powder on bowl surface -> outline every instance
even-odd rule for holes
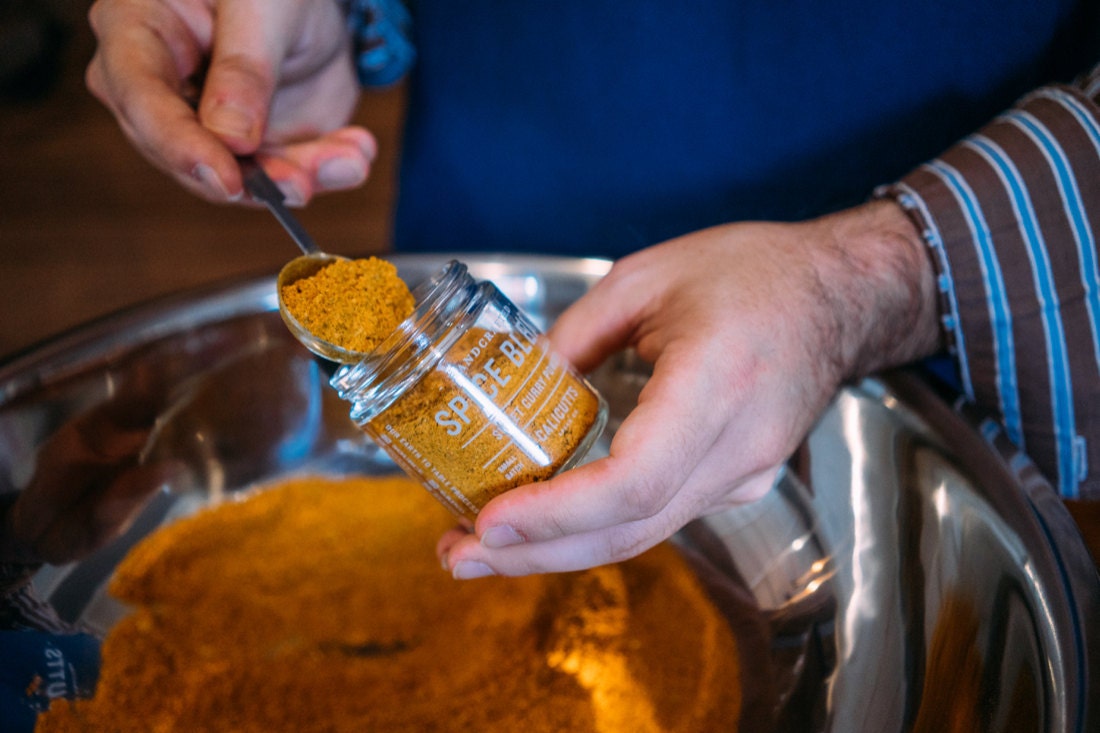
[[[414,310],[414,298],[392,263],[375,257],[362,259],[339,259],[310,275],[283,286],[280,295],[283,305],[298,323],[317,338],[353,352],[364,353],[372,351]]]
[[[163,527],[142,542],[121,562],[110,591],[134,610],[107,634],[99,683],[94,698],[73,702],[58,700],[39,720],[37,733],[160,731],[473,731],[633,733],[736,731],[742,701],[737,645],[728,625],[678,551],[666,543],[630,561],[582,572],[457,582],[440,570],[431,548],[453,519],[418,486],[404,478],[304,478],[286,481]]]

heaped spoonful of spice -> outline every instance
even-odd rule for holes
[[[360,362],[396,329],[414,310],[414,298],[392,263],[375,257],[360,259],[333,258],[328,262],[317,261],[310,255],[295,259],[282,269],[278,281],[280,312],[291,331],[308,349],[327,359],[343,363]]]
[[[240,161],[245,185],[252,198],[267,206],[304,253],[282,267],[277,280],[277,290],[280,314],[294,336],[313,353],[334,362],[355,363],[361,361],[389,335],[413,311],[414,301],[412,294],[391,263],[377,258],[351,259],[323,253],[285,205],[282,192],[253,158],[245,158]]]

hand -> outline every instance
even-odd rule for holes
[[[149,160],[194,193],[215,202],[243,200],[242,180],[235,156],[256,153],[269,174],[280,185],[292,205],[304,205],[316,192],[354,187],[366,179],[376,148],[372,136],[361,127],[345,126],[358,100],[358,87],[343,17],[335,1],[271,2],[264,0],[97,0],[88,15],[99,45],[85,75],[89,89],[109,108],[132,143]],[[196,113],[190,89],[207,63]]]
[[[549,335],[558,351],[586,372],[617,350],[630,346],[654,366],[653,375],[611,442],[610,455],[541,483],[518,488],[493,500],[479,513],[473,533],[455,529],[441,538],[437,551],[444,565],[458,578],[574,570],[627,559],[669,537],[691,519],[763,496],[843,381],[934,352],[939,343],[934,273],[916,229],[894,202],[875,203],[802,224],[742,223],[708,229],[644,250],[616,263],[609,274],[561,316]]]

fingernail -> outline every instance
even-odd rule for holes
[[[233,103],[221,103],[209,110],[203,117],[202,122],[207,128],[224,136],[251,139],[255,121],[254,116],[248,111]]]
[[[367,170],[363,160],[344,158],[334,158],[325,161],[318,166],[317,177],[319,183],[326,188],[334,189],[347,188],[358,185],[366,179]]]
[[[495,572],[486,564],[476,561],[459,561],[452,570],[452,576],[457,580],[462,580],[473,579],[495,575]]]
[[[481,536],[481,544],[488,548],[500,548],[520,544],[524,542],[524,538],[515,530],[509,526],[505,525],[499,525],[488,528]]]
[[[209,166],[203,163],[198,163],[192,170],[192,177],[205,187],[213,194],[229,200],[234,199],[229,193],[225,185],[215,171]]]
[[[367,160],[367,161],[372,163],[375,159],[378,153],[377,144],[373,136],[367,134],[360,143],[360,148]]]
[[[286,205],[290,206],[299,207],[304,206],[305,202],[305,198],[301,191],[294,183],[287,181],[277,181],[276,184],[283,194]]]

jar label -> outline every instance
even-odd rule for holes
[[[437,367],[370,422],[371,431],[405,470],[420,477],[427,487],[459,513],[471,516],[494,496],[516,486],[550,477],[572,454],[591,427],[599,410],[598,398],[568,364],[550,350],[548,340],[527,322],[513,320],[510,332],[473,327],[453,344]]]

